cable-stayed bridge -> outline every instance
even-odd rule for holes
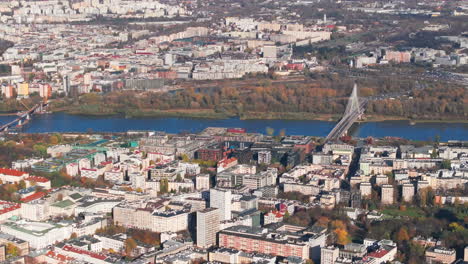
[[[0,125],[0,132],[5,132],[9,129],[13,127],[19,128],[21,127],[31,119],[32,115],[33,115],[38,112],[42,112],[44,107],[45,107],[49,104],[46,102],[40,102],[30,109],[22,113],[20,113],[18,117],[14,120],[3,125]]]
[[[325,140],[325,143],[332,141],[336,141],[345,134],[346,134],[349,129],[353,124],[355,122],[361,117],[364,112],[364,108],[367,102],[367,99],[359,99],[357,91],[357,86],[358,85],[354,84],[353,90],[350,97],[349,97],[347,106],[342,118],[335,126],[328,135]]]

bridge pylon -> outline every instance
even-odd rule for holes
[[[357,89],[357,84],[355,83],[351,94],[348,100],[348,103],[345,111],[344,116],[347,116],[352,113],[361,111],[360,106],[358,94]]]

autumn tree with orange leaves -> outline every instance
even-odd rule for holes
[[[335,220],[331,222],[331,228],[336,237],[336,243],[340,245],[345,245],[351,242],[350,236],[347,230],[346,226],[344,222],[340,220]]]

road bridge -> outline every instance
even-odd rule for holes
[[[358,85],[354,84],[353,90],[350,97],[349,97],[347,106],[342,118],[335,126],[328,135],[325,140],[325,143],[332,141],[336,141],[345,134],[346,134],[349,129],[352,125],[355,122],[361,117],[364,112],[364,108],[367,102],[367,99],[359,99],[357,91],[357,86]]]
[[[5,132],[9,130],[10,128],[14,127],[18,128],[23,126],[25,122],[27,122],[32,118],[33,114],[37,113],[38,112],[42,112],[44,107],[49,103],[46,102],[40,102],[30,109],[24,112],[20,113],[18,117],[14,120],[5,124],[0,126],[0,132]]]

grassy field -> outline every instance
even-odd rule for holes
[[[421,209],[413,207],[407,207],[406,210],[403,211],[398,209],[399,208],[387,208],[383,210],[382,211],[383,214],[394,217],[405,217],[418,218],[423,217],[426,215],[425,214]]]

